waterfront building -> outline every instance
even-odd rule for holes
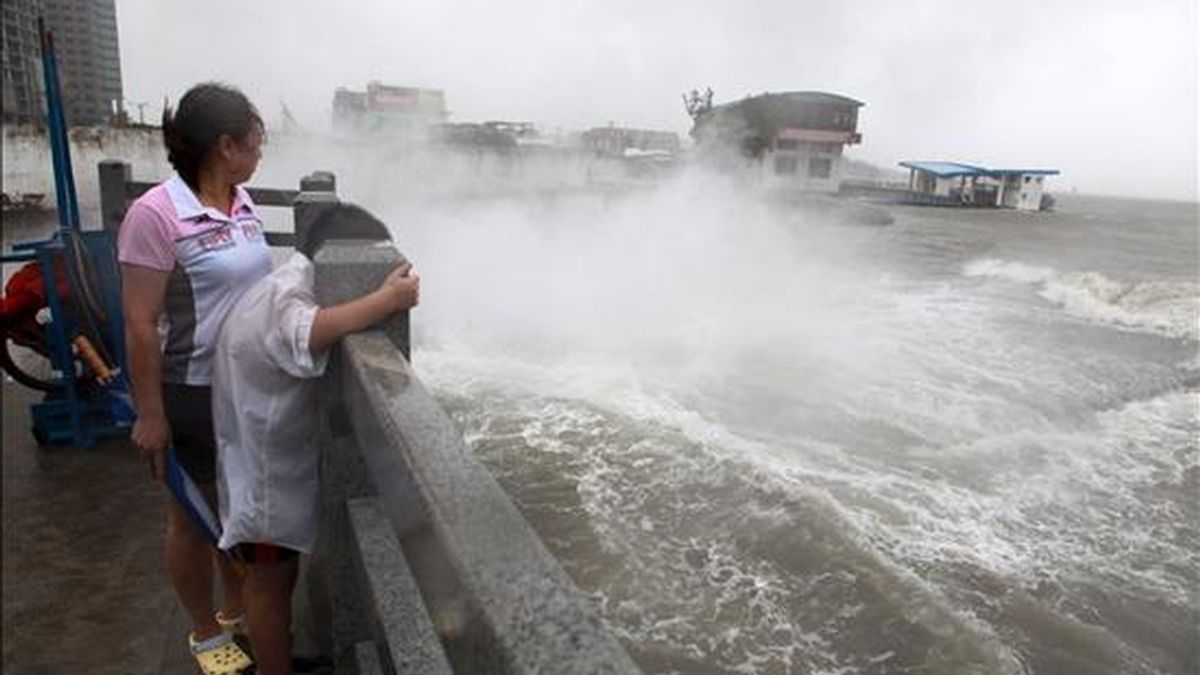
[[[3,122],[10,124],[44,124],[45,110],[43,82],[37,26],[37,18],[42,12],[42,0],[4,0],[2,13],[3,35],[3,87],[2,94]]]
[[[462,149],[487,150],[498,152],[508,152],[516,149],[518,144],[513,135],[486,123],[467,123],[461,122],[436,124],[429,127],[429,140],[440,145]]]
[[[512,137],[517,146],[527,149],[533,148],[548,149],[559,147],[563,142],[563,136],[557,129],[548,131],[535,123],[527,121],[491,120],[483,122],[483,126]]]
[[[582,133],[582,142],[585,147],[599,155],[610,156],[633,156],[651,154],[674,155],[681,151],[681,143],[678,134],[668,131],[628,128],[611,125],[606,127],[596,127]]]
[[[606,127],[596,127],[580,133],[573,144],[585,153],[588,181],[598,184],[645,184],[657,182],[670,175],[677,169],[682,150],[682,145],[678,134],[668,131],[619,127],[611,124]]]
[[[947,161],[901,161],[899,165],[909,169],[908,192],[925,198],[929,203],[952,205],[1003,207],[1024,210],[1038,210],[1042,208],[1046,177],[1059,174],[1057,169],[998,169]]]
[[[381,132],[402,137],[426,137],[433,126],[445,124],[449,116],[446,105],[444,91],[437,89],[386,85],[372,80],[365,91],[354,91],[339,87],[335,92],[333,103],[333,123],[336,130],[355,132]]]
[[[720,105],[692,110],[694,124],[691,134],[701,155],[725,165],[749,163],[751,170],[759,174],[763,183],[774,188],[836,193],[843,173],[843,150],[845,146],[861,143],[863,137],[857,130],[858,110],[864,103],[838,94],[815,91],[796,91],[780,93],[767,93]]]

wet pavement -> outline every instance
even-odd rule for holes
[[[55,675],[74,673],[109,675],[194,673],[184,646],[187,627],[165,577],[161,557],[164,489],[149,479],[146,468],[126,441],[108,442],[84,451],[65,447],[37,447],[30,432],[28,407],[38,395],[8,380],[3,383],[3,636],[3,672],[7,675]]]
[[[29,407],[40,395],[4,378],[3,391],[2,589],[3,621],[0,637],[3,675],[192,675],[199,672],[187,651],[188,620],[168,584],[162,561],[165,488],[150,479],[147,468],[127,441],[110,441],[82,451],[68,447],[37,447],[29,428]],[[296,653],[315,655],[305,587],[305,565],[294,601]]]

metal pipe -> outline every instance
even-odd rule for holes
[[[51,146],[55,179],[56,201],[60,223],[60,229],[70,228],[78,231],[81,228],[70,156],[69,143],[52,37],[51,33],[46,29],[44,19],[39,16],[38,21],[47,104],[47,114],[48,130]]]

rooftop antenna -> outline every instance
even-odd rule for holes
[[[683,99],[686,110],[690,117],[694,120],[711,110],[713,106],[713,90],[708,86],[703,93],[694,88],[690,92],[683,94]]]
[[[285,133],[291,133],[299,129],[299,124],[288,107],[285,101],[281,99],[280,101],[283,131]]]

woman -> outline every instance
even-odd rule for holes
[[[246,191],[237,186],[250,178],[259,163],[264,128],[257,110],[239,90],[217,84],[199,84],[183,95],[174,114],[166,110],[163,121],[164,143],[175,174],[140,197],[130,207],[121,226],[118,239],[130,374],[138,411],[131,438],[156,480],[163,481],[165,449],[172,445],[180,463],[216,508],[215,475],[216,454],[212,423],[211,384],[212,358],[220,325],[241,293],[270,272],[272,264],[261,221]],[[165,559],[169,577],[194,626],[188,642],[204,673],[236,673],[251,662],[232,638],[242,617],[240,578],[224,557],[214,555],[214,550],[173,499],[168,499]],[[212,590],[214,557],[217,562],[223,589],[220,613],[214,614]],[[160,337],[160,320],[166,331]]]

